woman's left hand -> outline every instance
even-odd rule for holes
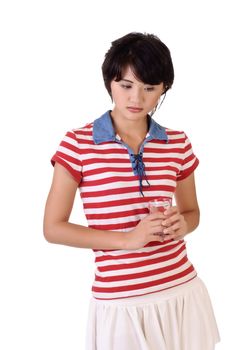
[[[187,228],[188,230],[187,224],[183,215],[181,214],[176,206],[173,206],[168,209],[163,213],[166,217],[166,219],[162,222],[162,226],[166,227],[163,231],[164,237],[164,241],[173,239],[174,240],[178,240],[183,239],[183,238],[187,233]]]

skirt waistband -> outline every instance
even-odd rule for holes
[[[198,287],[206,288],[201,279],[197,276],[189,281],[174,287],[157,292],[152,293],[144,295],[133,297],[118,299],[110,299],[106,300],[93,298],[90,300],[94,303],[98,305],[110,305],[127,306],[151,303],[154,302],[154,303],[163,302],[168,299],[170,299],[174,297],[178,297],[178,295],[184,295],[193,289],[193,288]]]

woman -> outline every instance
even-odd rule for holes
[[[152,115],[173,84],[174,74],[170,51],[159,38],[150,34],[130,33],[113,42],[105,57],[102,68],[105,85],[114,103],[114,108],[85,126],[67,132],[52,160],[54,167],[54,176],[45,211],[44,224],[44,233],[47,241],[76,247],[91,248],[95,252],[96,272],[92,290],[88,325],[86,349],[91,350],[212,350],[219,339],[218,331],[208,293],[187,256],[185,242],[183,238],[197,227],[199,222],[199,209],[197,201],[194,177],[194,171],[199,162],[192,150],[191,143],[184,132],[172,130],[161,126],[152,119]],[[69,218],[78,187],[88,223],[88,227],[70,223]],[[173,199],[176,204],[163,211],[149,212],[149,201],[165,198],[169,200]]]

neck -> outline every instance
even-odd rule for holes
[[[115,131],[120,137],[132,150],[136,155],[139,151],[140,147],[147,134],[148,130],[148,123],[147,116],[143,117],[138,120],[131,120],[124,118],[112,111],[111,114],[114,127]]]
[[[111,113],[111,115],[114,127],[116,133],[120,136],[126,135],[138,138],[139,139],[144,139],[148,131],[148,123],[147,114],[145,117],[141,118],[138,120],[130,120],[125,118],[120,115],[118,115],[114,109]]]

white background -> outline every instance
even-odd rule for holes
[[[52,176],[51,158],[64,134],[68,129],[81,126],[99,116],[112,106],[104,88],[100,66],[111,41],[131,31],[149,32],[158,35],[170,48],[175,68],[175,82],[156,117],[158,122],[169,127],[186,131],[200,160],[200,166],[196,172],[197,190],[202,214],[199,228],[187,239],[189,256],[210,292],[222,339],[217,349],[228,350],[233,347],[233,328],[232,321],[234,288],[231,284],[233,277],[233,159],[233,131],[230,124],[233,117],[233,29],[233,18],[230,1],[161,1],[121,1],[23,0],[19,1],[3,0],[0,6],[0,59],[1,167],[0,198],[1,202],[0,277],[0,348],[4,350],[27,349],[73,350],[84,348],[85,329],[91,285],[94,273],[93,255],[92,251],[48,244],[43,237],[42,228],[43,211]],[[86,224],[78,196],[71,219],[82,224]]]

